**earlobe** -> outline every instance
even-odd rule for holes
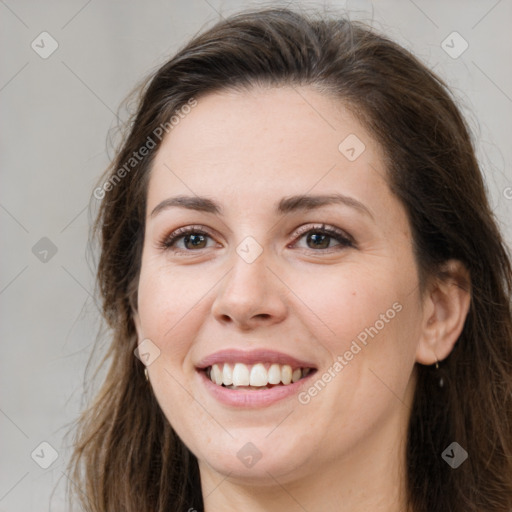
[[[461,262],[456,260],[450,260],[444,264],[440,276],[432,278],[432,282],[424,298],[424,315],[421,335],[416,352],[416,362],[426,365],[431,365],[446,358],[452,351],[463,329],[470,305],[471,297],[469,272]]]

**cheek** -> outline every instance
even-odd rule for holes
[[[150,339],[164,352],[168,361],[178,362],[182,360],[188,348],[184,328],[190,329],[190,316],[204,294],[198,287],[193,285],[198,281],[190,281],[160,265],[148,263],[142,269],[139,282],[138,297],[138,308],[142,337]]]
[[[138,306],[142,335],[156,344],[160,351],[159,356],[149,367],[151,386],[159,404],[166,417],[180,436],[189,446],[194,445],[195,440],[196,424],[207,425],[212,429],[211,420],[191,398],[188,376],[183,373],[194,336],[193,330],[197,324],[194,320],[194,309],[204,292],[192,286],[186,287],[187,280],[160,264],[146,261],[141,271],[138,294]]]
[[[317,272],[312,276],[295,280],[294,291],[307,307],[302,306],[306,327],[317,336],[317,342],[327,351],[332,362],[330,367],[334,382],[328,394],[333,394],[326,401],[334,414],[345,418],[346,407],[351,407],[354,414],[372,414],[390,399],[395,399],[389,389],[402,396],[408,383],[413,367],[421,320],[417,288],[410,292],[414,280],[403,278],[411,273],[400,273],[391,259],[385,266],[382,259],[375,265],[345,267],[342,272],[327,271],[325,275]]]
[[[372,327],[377,322],[378,331],[383,330],[381,315],[385,315],[385,320],[393,320],[397,313],[392,305],[400,299],[400,283],[388,277],[393,274],[382,269],[373,269],[369,266],[362,268],[352,265],[344,268],[337,270],[333,267],[318,270],[315,274],[295,276],[290,282],[290,287],[300,300],[297,304],[304,313],[300,316],[318,336],[327,344],[334,356],[347,349],[351,341],[361,334],[361,339],[364,339],[365,329]]]

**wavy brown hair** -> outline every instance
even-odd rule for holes
[[[469,131],[446,85],[405,49],[360,23],[281,8],[247,11],[223,20],[194,38],[142,85],[138,106],[115,158],[103,177],[102,200],[93,233],[98,236],[101,249],[97,275],[104,316],[113,336],[103,363],[111,363],[100,391],[77,422],[74,452],[69,466],[70,496],[76,495],[87,512],[180,512],[203,509],[197,460],[175,433],[160,408],[144,376],[142,363],[133,355],[138,342],[133,319],[143,243],[148,175],[160,141],[155,139],[156,145],[119,179],[113,179],[152,134],[190,100],[228,87],[243,91],[259,84],[270,86],[309,86],[344,103],[371,132],[385,151],[388,185],[407,210],[422,284],[430,276],[447,277],[441,272],[443,263],[453,258],[464,263],[470,275],[471,304],[464,328],[452,353],[436,369],[416,364],[417,386],[410,418],[407,445],[407,497],[411,512],[510,512],[512,508],[512,325],[511,302],[512,274],[509,254],[489,204]],[[469,458],[455,470],[440,457],[444,449],[455,440],[469,452]],[[441,388],[437,384],[440,372],[446,384]]]

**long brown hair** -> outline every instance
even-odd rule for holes
[[[101,250],[97,276],[104,316],[112,333],[112,342],[103,362],[111,361],[106,378],[94,401],[78,420],[75,450],[69,466],[70,496],[76,495],[87,512],[165,512],[203,509],[197,460],[171,428],[145,379],[142,364],[132,353],[138,344],[133,320],[144,233],[147,182],[152,160],[160,144],[158,127],[172,128],[171,117],[193,99],[228,87],[244,89],[256,84],[310,86],[345,103],[385,149],[389,186],[406,208],[413,234],[416,259],[422,278],[441,274],[442,263],[452,258],[463,262],[471,277],[471,306],[461,335],[452,353],[440,364],[440,370],[416,364],[418,376],[407,441],[407,487],[409,507],[415,512],[506,512],[512,510],[512,323],[511,302],[512,274],[510,258],[489,205],[469,131],[445,84],[406,50],[367,27],[345,19],[308,15],[287,9],[262,9],[234,15],[195,37],[142,86],[139,104],[117,153],[94,196],[102,198],[94,232],[99,238]],[[455,440],[470,456],[458,469],[452,469],[440,455]],[[130,160],[147,143],[150,136],[154,144],[136,163]],[[440,373],[446,383],[441,389],[437,384]]]

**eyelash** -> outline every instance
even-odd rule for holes
[[[307,249],[316,252],[331,252],[332,249],[337,250],[336,247],[340,250],[344,248],[351,247],[355,248],[355,242],[351,236],[338,229],[322,224],[318,226],[304,226],[298,229],[295,235],[294,243],[308,233],[313,233],[327,235],[341,244],[332,248],[322,249]],[[187,235],[193,234],[206,236],[212,238],[210,234],[204,230],[203,226],[188,226],[176,230],[166,237],[159,243],[159,247],[166,251],[191,253],[197,251],[186,249],[179,249],[173,248],[176,242]]]

